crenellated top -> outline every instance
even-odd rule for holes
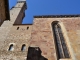
[[[24,6],[23,10],[24,8],[27,9],[27,7],[26,0],[18,0],[17,3],[18,4],[14,7],[21,8],[24,3],[24,5],[23,8]]]

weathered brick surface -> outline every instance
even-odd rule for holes
[[[27,57],[27,51],[28,51],[29,43],[31,39],[31,31],[32,29],[31,29],[32,27],[30,25],[17,25],[17,26],[13,26],[13,27],[12,26],[4,42],[4,45],[1,46],[0,59],[7,59],[10,60],[10,59],[13,59],[13,60],[26,60]],[[10,44],[13,44],[14,46],[13,48],[15,49],[13,51],[8,51]],[[21,50],[23,44],[25,44],[26,45],[26,48],[25,51],[22,52]],[[19,30],[17,30],[17,27],[19,27]],[[29,27],[29,29],[27,30],[27,27]],[[2,47],[2,46],[4,46]],[[3,48],[3,47],[5,47]]]
[[[17,25],[13,26],[13,25],[10,26],[6,24],[8,22],[9,24],[11,21],[10,22],[8,21],[6,21],[6,23],[4,23],[0,29],[1,31],[3,30],[4,32],[0,32],[2,35],[0,35],[1,39],[0,37],[0,45],[1,43],[0,48],[1,49],[0,52],[1,50],[0,55],[0,59],[8,60],[12,59],[13,60],[26,60],[27,56],[28,47],[31,46],[36,47],[34,46],[40,47],[40,48],[42,52],[42,56],[43,56],[49,60],[55,60],[57,59],[56,54],[57,56],[56,52],[54,38],[53,34],[52,27],[51,23],[54,21],[60,21],[58,22],[63,23],[64,27],[66,30],[65,32],[63,28],[62,30],[64,35],[66,32],[67,37],[68,35],[69,41],[65,43],[69,44],[70,42],[71,49],[69,49],[73,52],[69,52],[73,54],[74,55],[70,57],[74,59],[71,60],[80,60],[80,50],[79,52],[80,46],[80,39],[79,41],[80,37],[80,27],[79,29],[80,25],[79,26],[80,22],[80,17],[75,17],[77,18],[34,18],[34,22],[33,25]],[[10,52],[11,51],[8,51],[10,44],[14,44],[14,50]],[[23,52],[22,53],[21,48],[24,43],[26,46],[26,50]],[[19,30],[17,30],[17,27],[19,27]],[[29,27],[28,31],[27,28],[27,27]],[[13,21],[12,19],[12,21],[12,23]],[[4,37],[5,35],[5,39]],[[65,39],[67,39],[66,37]]]
[[[16,44],[16,49],[15,50],[17,49],[18,51],[21,51],[21,47],[23,44],[26,44],[26,46],[28,46],[29,42],[31,40],[31,26],[28,25],[25,25],[26,26],[22,25],[22,26],[14,26],[11,29],[6,39],[5,43],[8,46],[9,49],[9,45],[10,43],[15,43]],[[17,27],[19,27],[19,30],[17,30]],[[29,29],[27,30],[27,27],[29,27]],[[8,41],[8,42],[7,42]],[[18,49],[17,48],[18,48]]]
[[[71,47],[73,50],[72,50],[74,55],[73,56],[72,58],[75,60],[78,59],[76,60],[80,60],[79,56],[80,58],[80,50],[79,52],[80,46],[80,39],[79,41],[80,37],[79,39],[80,35],[80,27],[79,29],[80,25],[79,26],[80,22],[80,17],[76,18],[72,17],[74,18],[34,18],[34,25],[33,23],[32,30],[33,28],[31,35],[32,38],[30,44],[32,46],[39,46],[41,49],[43,57],[44,55],[46,59],[47,58],[49,60],[56,60],[56,53],[54,40],[54,36],[53,35],[51,23],[54,21],[58,21],[63,23],[64,27],[65,28],[67,32],[62,33],[64,34],[67,33],[67,35],[69,39]]]
[[[21,24],[22,18],[25,10],[24,3],[25,5],[24,1],[22,4],[21,2],[21,7],[17,6],[16,8],[16,6],[10,10],[10,21],[3,21],[5,22],[1,25],[0,30],[0,45],[1,43],[0,48],[0,60],[26,60],[27,55],[27,51],[30,38],[31,34],[30,35],[31,30],[31,26],[29,29],[30,30],[27,30],[27,26],[30,26],[28,25],[22,26],[24,25],[20,26],[22,25],[13,26],[14,22],[17,20],[19,20]],[[14,45],[13,49],[14,47],[14,51],[8,51],[10,44],[13,44]],[[25,44],[26,46],[26,48],[24,52],[21,51],[22,45]],[[17,27],[20,27],[19,31],[18,29],[17,31]],[[19,5],[19,3],[16,4]],[[20,18],[21,16],[21,20]]]
[[[71,56],[71,58],[69,59],[60,59],[63,60],[80,60],[80,50],[79,52],[80,48],[80,17],[71,17],[65,18],[67,17],[63,18],[56,18],[58,17],[54,18],[34,18],[34,22],[33,25],[14,25],[13,27],[13,24],[21,24],[22,20],[24,16],[25,6],[25,4],[21,2],[22,3],[17,3],[17,5],[13,8],[10,10],[10,21],[3,21],[5,22],[1,25],[0,30],[0,60],[26,60],[27,58],[28,47],[30,46],[35,47],[37,46],[38,47],[41,49],[42,53],[41,52],[42,56],[43,56],[49,60],[57,60],[57,57],[55,45],[54,37],[52,29],[52,27],[51,23],[55,21],[59,21],[60,26],[61,24],[61,30],[62,28],[63,35],[65,39],[65,41],[67,45],[69,52]],[[13,45],[13,49],[14,47],[13,51],[8,51],[9,47],[12,43]],[[26,46],[26,47],[25,51],[21,51],[22,45],[25,44]],[[19,27],[18,31],[17,28],[17,27]],[[4,11],[3,15],[5,13]],[[3,17],[1,18],[5,17],[2,15]],[[29,27],[29,29],[26,28]],[[1,14],[0,16],[1,17]]]

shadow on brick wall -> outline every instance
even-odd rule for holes
[[[42,52],[39,47],[29,47],[28,50],[27,59],[25,60],[49,60],[41,55]]]

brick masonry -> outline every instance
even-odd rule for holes
[[[39,46],[42,52],[42,56],[43,56],[49,60],[55,60],[57,59],[56,54],[57,56],[56,52],[54,38],[53,34],[52,27],[51,23],[55,21],[59,21],[62,27],[63,24],[64,28],[62,28],[63,32],[63,34],[67,36],[65,39],[68,46],[69,43],[69,48],[68,48],[70,52],[71,56],[71,58],[69,59],[62,59],[65,60],[79,60],[80,54],[79,50],[80,48],[80,39],[79,41],[80,37],[79,39],[80,35],[80,27],[79,29],[80,25],[79,26],[80,22],[80,20],[79,22],[80,17],[72,17],[70,18],[34,18],[34,22],[33,25],[10,25],[12,26],[8,25],[2,25],[2,27],[0,27],[0,30],[3,31],[1,30],[5,31],[3,32],[0,32],[2,35],[0,35],[1,38],[0,39],[1,42],[0,43],[1,44],[0,47],[1,51],[0,49],[1,53],[0,51],[0,59],[4,59],[7,60],[5,59],[11,60],[9,59],[16,60],[26,60],[27,56],[28,47],[30,46],[35,47],[37,46],[38,48]],[[14,50],[12,51],[8,51],[10,44],[13,44],[14,46]],[[24,43],[26,46],[26,50],[23,52],[22,53],[21,48]],[[17,27],[19,27],[19,30],[17,30]],[[27,28],[27,27],[29,27],[28,31]],[[8,20],[6,23],[9,22]]]
[[[0,30],[0,60],[26,60],[27,58],[28,47],[30,46],[33,47],[39,47],[41,49],[42,53],[41,52],[42,56],[43,56],[49,60],[57,60],[56,48],[55,47],[54,37],[52,29],[52,27],[51,23],[55,21],[59,21],[59,23],[61,27],[63,34],[65,38],[66,43],[70,54],[71,56],[71,58],[69,59],[58,59],[61,60],[80,60],[80,39],[79,41],[80,37],[80,17],[71,17],[59,18],[61,17],[57,18],[58,17],[54,18],[55,17],[51,18],[46,18],[48,17],[44,18],[42,17],[34,18],[34,21],[32,25],[25,25],[21,24],[21,22],[24,16],[24,12],[26,8],[25,7],[25,3],[21,2],[18,2],[16,6],[10,10],[10,21],[3,21],[5,22],[1,25]],[[14,47],[13,51],[8,51],[9,47],[12,43],[13,45],[13,49]],[[25,44],[26,46],[26,47],[25,51],[21,51],[22,45]],[[17,24],[18,25],[13,25],[13,24]],[[17,31],[18,26],[19,28]],[[29,27],[29,29],[26,28]],[[22,25],[19,25],[20,24]]]
[[[48,60],[56,60],[56,53],[54,39],[52,28],[51,23],[55,21],[57,21],[62,22],[66,31],[66,32],[63,32],[63,34],[67,33],[67,35],[69,39],[70,40],[66,43],[69,44],[69,42],[71,47],[69,49],[73,52],[69,52],[72,54],[71,59],[74,60],[80,60],[79,56],[80,58],[80,50],[79,52],[80,46],[80,39],[79,41],[80,37],[79,39],[80,35],[80,27],[79,29],[80,25],[79,26],[80,22],[80,17],[72,17],[70,18],[34,18],[34,23],[32,27],[31,38],[32,36],[30,44],[32,46],[39,46],[41,49],[43,57],[44,55],[47,59],[48,57]]]
[[[31,31],[31,26],[30,25],[12,25],[16,23],[17,24],[17,23],[21,24],[22,18],[25,16],[23,15],[26,8],[25,7],[26,5],[25,4],[27,3],[23,2],[20,3],[19,1],[14,8],[10,9],[10,22],[9,20],[7,21],[3,21],[5,22],[1,25],[0,30],[0,45],[1,43],[0,48],[0,60],[22,60],[26,59],[27,55],[26,56],[27,52],[27,48],[30,40],[31,33],[30,35]],[[14,50],[15,51],[8,51],[9,47],[12,43],[13,44]],[[21,50],[23,44],[27,45],[26,46],[26,49],[23,53]],[[17,27],[19,27],[19,30],[17,30]],[[27,27],[29,27],[29,30],[27,30]],[[20,20],[20,22],[16,22],[19,20]],[[20,5],[22,6],[19,6]]]

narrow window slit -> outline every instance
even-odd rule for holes
[[[19,30],[19,27],[17,27],[17,30]]]
[[[26,47],[25,43],[24,45],[23,43],[21,50],[21,51],[25,51]]]
[[[27,27],[27,31],[29,28],[30,27]]]
[[[13,44],[11,44],[8,50],[8,51],[12,51],[13,49]]]

